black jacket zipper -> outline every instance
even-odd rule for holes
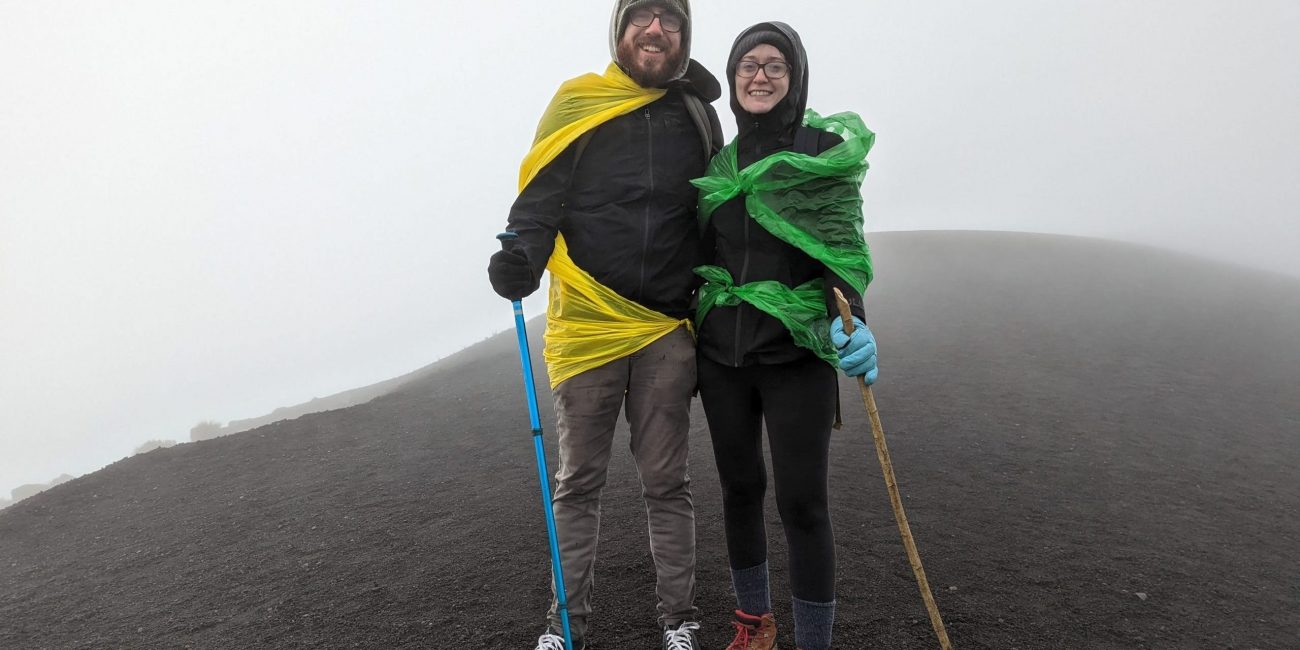
[[[643,217],[643,236],[638,291],[638,298],[640,302],[643,297],[646,280],[646,269],[649,252],[651,221],[650,217],[655,190],[653,143],[653,130],[651,110],[648,105],[644,111],[646,122],[647,161],[647,171],[649,192],[646,199]]]
[[[742,245],[743,253],[740,277],[734,279],[736,286],[741,286],[748,282],[748,272],[750,261],[750,229],[752,219],[746,209],[742,207],[743,231]],[[741,367],[742,363],[741,343],[742,339],[742,322],[745,311],[743,303],[736,307],[735,313],[736,321],[734,343],[733,361],[734,367]],[[755,160],[762,160],[761,143],[756,137],[754,146]],[[759,126],[755,122],[755,134]]]

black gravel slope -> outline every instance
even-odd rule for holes
[[[1084,239],[1000,233],[930,232],[874,235],[878,279],[868,295],[869,321],[880,342],[882,373],[876,393],[914,534],[956,648],[1300,648],[1300,478],[1300,282],[1138,247]],[[548,560],[513,336],[508,332],[438,363],[429,375],[373,402],[131,458],[0,511],[0,648],[532,648],[548,600]],[[838,648],[937,648],[898,537],[855,385],[841,385],[847,424],[834,438],[832,482],[839,563]],[[628,453],[616,453],[606,491],[592,643],[598,650],[659,647],[653,623],[653,572],[645,540],[645,515]],[[731,604],[717,480],[698,403],[691,447],[700,552],[698,578],[706,647],[724,647]],[[769,507],[776,616],[789,623],[783,552],[774,509]],[[794,647],[787,624],[781,644]]]

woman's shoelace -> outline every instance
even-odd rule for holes
[[[728,647],[728,650],[735,648],[739,648],[744,649],[749,647],[749,642],[751,638],[751,634],[755,629],[738,621],[732,621],[731,624],[737,631],[736,636]]]

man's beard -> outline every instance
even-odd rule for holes
[[[674,48],[666,40],[650,39],[643,39],[632,44],[625,40],[620,41],[617,48],[618,59],[630,77],[643,88],[655,88],[662,87],[675,78],[676,73],[681,66],[684,54],[682,48]],[[659,46],[666,53],[662,64],[644,68],[638,63],[640,48],[644,44]]]

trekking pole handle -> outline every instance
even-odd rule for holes
[[[498,233],[495,237],[501,244],[502,250],[508,250],[511,248],[511,244],[518,241],[518,234],[512,231],[505,231]]]

